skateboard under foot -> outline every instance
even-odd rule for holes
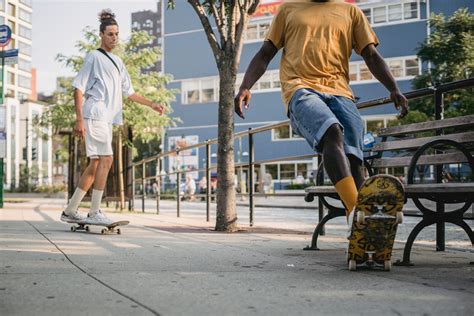
[[[402,210],[405,200],[403,184],[395,177],[388,175],[376,175],[365,180],[359,192],[357,203],[354,211],[356,211],[349,239],[348,254],[347,259],[349,270],[354,271],[359,267],[380,268],[386,271],[391,271],[391,259],[393,246],[398,224],[403,223],[403,214]]]
[[[118,226],[124,226],[129,224],[131,222],[127,221],[118,221],[109,225],[97,224],[78,224],[71,226],[70,230],[73,232],[80,231],[84,231],[89,232],[90,230],[90,226],[101,226],[106,228],[101,229],[101,234],[112,233],[114,233],[121,234],[121,230]]]

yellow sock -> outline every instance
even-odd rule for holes
[[[348,176],[340,180],[335,184],[335,188],[344,205],[346,208],[346,216],[348,217],[353,210],[357,202],[358,192],[355,182],[352,176]]]

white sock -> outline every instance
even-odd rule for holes
[[[79,206],[80,203],[86,194],[88,192],[84,191],[78,187],[75,191],[68,204],[64,212],[69,215],[74,214],[77,210]]]
[[[90,216],[97,214],[99,211],[103,193],[104,191],[97,190],[93,189],[91,200],[91,207],[89,213]]]

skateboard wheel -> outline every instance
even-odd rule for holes
[[[102,236],[103,235],[106,233],[106,229],[102,229],[101,232]]]
[[[391,270],[391,266],[392,266],[391,260],[385,260],[384,263],[384,269],[385,271],[389,271]]]
[[[75,226],[71,226],[70,229],[73,233],[74,232],[76,231],[76,227]]]
[[[356,271],[356,269],[357,265],[356,260],[349,260],[348,265],[349,270],[352,271]]]
[[[121,234],[121,230],[119,229],[117,229],[117,234],[121,235],[119,234]]]
[[[403,223],[404,216],[403,212],[397,212],[396,216],[396,220],[397,224],[399,224]]]
[[[85,231],[89,232],[90,230],[89,226],[85,226]]]
[[[357,211],[357,223],[361,224],[365,224],[366,223],[365,218],[365,212],[363,211]]]

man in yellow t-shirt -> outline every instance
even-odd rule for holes
[[[280,65],[280,76],[283,102],[293,130],[305,138],[312,148],[322,154],[325,168],[345,206],[349,224],[351,225],[359,188],[363,181],[362,165],[363,159],[363,121],[354,102],[354,98],[349,85],[349,60],[353,49],[363,58],[372,74],[386,87],[396,108],[400,110],[401,118],[408,113],[408,102],[399,89],[385,62],[376,49],[378,40],[364,14],[357,6],[336,0],[302,0],[282,3],[272,23],[264,43],[249,65],[238,93],[234,100],[236,113],[243,119],[242,103],[247,110],[251,97],[250,89],[265,72],[268,65],[279,49],[283,49]]]

